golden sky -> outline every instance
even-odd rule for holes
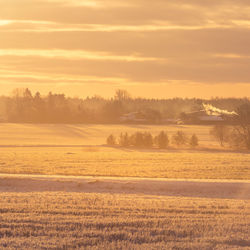
[[[250,96],[250,3],[246,0],[142,0],[4,0],[0,0],[0,94],[9,94],[15,87],[29,87],[34,91],[38,90],[45,94],[49,91],[66,93],[67,95],[84,97],[96,94],[107,97],[112,96],[117,88],[127,89],[134,97],[141,96],[160,98],[179,97],[203,97],[207,98],[218,96],[231,97]]]

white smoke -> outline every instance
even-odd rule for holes
[[[238,114],[234,111],[231,112],[226,110],[222,110],[213,106],[210,104],[204,104],[203,102],[203,106],[208,116],[209,115],[217,115],[215,116],[224,115],[228,115],[233,116]]]

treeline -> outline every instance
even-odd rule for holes
[[[39,92],[33,93],[28,89],[15,89],[11,97],[4,96],[0,97],[0,121],[4,122],[25,123],[120,123],[122,115],[132,112],[139,112],[143,113],[146,122],[152,124],[162,123],[168,119],[177,119],[184,112],[196,111],[202,109],[202,103],[205,102],[215,106],[221,109],[225,109],[231,111],[235,110],[244,103],[249,103],[249,100],[245,98],[241,99],[231,98],[222,99],[217,97],[210,100],[195,99],[197,98],[189,99],[176,98],[170,99],[155,99],[133,98],[124,90],[117,90],[113,98],[107,99],[98,96],[88,97],[84,99],[67,97],[63,94],[55,94],[51,92],[43,97]]]
[[[108,136],[106,142],[108,146],[134,147],[139,148],[144,148],[148,149],[152,148],[167,149],[170,145],[170,143],[175,146],[179,147],[183,146],[188,145],[193,148],[197,147],[199,143],[198,137],[194,133],[190,138],[182,131],[177,131],[170,139],[167,133],[163,131],[161,131],[158,135],[154,136],[149,132],[140,132],[140,131],[130,135],[126,132],[127,133],[121,133],[119,137],[117,138],[112,134]]]

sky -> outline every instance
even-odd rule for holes
[[[32,91],[65,93],[66,95],[83,97],[97,95],[108,97],[113,96],[116,89],[126,89],[135,97],[163,98],[182,97],[197,97],[201,98],[220,97],[250,97],[250,1],[244,0],[144,0],[0,0],[0,95],[10,94],[14,88],[20,88],[29,87]]]

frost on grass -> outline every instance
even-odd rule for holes
[[[0,200],[0,248],[19,249],[49,249],[53,248],[60,249],[152,249],[180,248],[191,249],[221,249],[250,247],[249,235],[250,205],[249,200],[236,200],[164,197],[139,195],[97,194],[64,193],[59,192],[47,192],[42,193],[1,193]]]
[[[218,152],[200,151],[178,151],[165,150],[161,151],[149,150],[126,150],[113,148],[97,147],[92,147],[91,150],[85,147],[73,148],[33,148],[1,148],[0,173],[27,174],[69,175],[80,176],[114,176],[137,177],[187,178],[194,179],[240,179],[250,180],[250,154],[239,153],[235,152]]]

